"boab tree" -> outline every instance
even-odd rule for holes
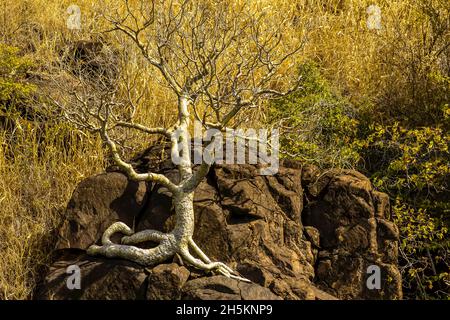
[[[278,14],[275,9],[269,14],[260,8],[250,8],[246,5],[230,1],[142,1],[126,1],[116,10],[108,9],[109,13],[104,16],[112,26],[111,30],[131,42],[147,63],[159,73],[166,89],[177,98],[178,120],[170,127],[150,127],[134,122],[133,117],[136,106],[129,98],[128,108],[115,100],[116,90],[107,84],[110,89],[93,98],[90,88],[74,93],[75,98],[70,106],[64,106],[66,117],[73,122],[92,131],[99,133],[111,153],[114,162],[131,180],[157,183],[167,188],[171,192],[176,221],[174,229],[168,233],[152,230],[145,230],[136,233],[122,222],[114,223],[103,233],[101,245],[91,245],[88,254],[128,259],[143,265],[156,265],[177,254],[187,263],[200,269],[243,280],[229,267],[221,262],[212,262],[193,240],[194,228],[194,211],[193,202],[195,189],[205,177],[211,166],[210,161],[204,161],[194,170],[191,159],[189,131],[191,123],[195,118],[206,129],[226,130],[242,111],[258,107],[260,100],[278,98],[298,88],[299,80],[292,76],[295,72],[293,57],[300,49],[304,38],[289,32],[295,17],[286,12]],[[178,158],[179,183],[174,183],[162,174],[152,172],[140,173],[122,158],[121,145],[113,138],[111,132],[118,128],[132,129],[152,135],[161,135],[170,141],[172,155]],[[157,247],[145,249],[134,246],[147,240],[158,243]],[[124,234],[120,244],[113,243],[110,238],[115,232]],[[123,116],[124,109],[131,110],[127,117]],[[128,95],[131,99],[132,90],[128,89]]]

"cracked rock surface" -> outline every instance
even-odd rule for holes
[[[397,267],[398,229],[390,220],[390,209],[387,195],[375,191],[366,177],[356,171],[340,170],[322,171],[299,162],[286,160],[281,163],[278,174],[271,176],[260,176],[256,165],[215,165],[195,193],[195,227],[194,240],[211,259],[224,262],[253,282],[244,283],[221,276],[207,275],[188,266],[182,266],[176,256],[163,264],[148,269],[128,261],[87,256],[84,251],[93,243],[99,240],[104,230],[113,222],[121,221],[138,231],[150,228],[168,232],[174,226],[173,209],[168,191],[161,186],[128,181],[123,174],[112,171],[84,179],[75,190],[67,208],[64,222],[58,232],[54,263],[49,267],[35,293],[36,299],[315,299],[398,299],[402,298],[400,274]],[[161,148],[149,148],[133,164],[141,171],[151,170],[165,174],[175,182],[178,175],[170,160],[160,160]],[[66,267],[75,263],[81,271],[81,290],[68,290],[66,286]],[[369,290],[366,285],[367,267],[376,264],[381,270],[381,290]],[[150,248],[150,242],[142,245]]]

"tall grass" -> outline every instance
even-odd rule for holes
[[[66,131],[64,127],[45,128],[41,131],[29,124],[17,131],[12,135],[7,135],[3,132],[0,136],[0,253],[0,299],[24,299],[29,298],[38,277],[39,267],[48,263],[53,242],[54,232],[60,221],[64,209],[72,191],[78,182],[89,175],[101,171],[103,167],[103,158],[100,144],[96,139],[86,140],[81,140],[79,135]]]

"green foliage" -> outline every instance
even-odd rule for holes
[[[401,237],[400,241],[400,254],[403,261],[403,286],[407,289],[407,293],[410,297],[426,299],[433,298],[448,299],[448,286],[450,283],[450,275],[449,271],[450,265],[448,233],[448,228],[443,224],[442,220],[434,217],[427,213],[426,209],[420,208],[416,209],[404,203],[399,197],[393,207],[393,217],[395,222],[399,228]]]
[[[404,237],[401,244],[405,251],[411,253],[415,253],[419,248],[423,247],[423,241],[442,241],[446,235],[448,230],[441,222],[427,214],[426,210],[421,208],[415,210],[405,204],[398,198],[393,208],[393,215],[398,226]]]
[[[318,68],[310,63],[300,65],[299,72],[302,79],[302,87],[285,98],[274,101],[269,108],[268,121],[271,125],[279,127],[283,134],[280,136],[281,152],[285,155],[302,159],[323,166],[352,167],[358,160],[358,155],[351,146],[352,141],[356,138],[358,122],[354,116],[354,109],[346,100],[333,90],[327,81],[321,76]]]
[[[17,107],[23,104],[35,91],[36,87],[25,80],[27,73],[33,65],[30,59],[19,56],[19,49],[17,48],[0,44],[0,115],[4,116],[17,111]]]
[[[450,259],[450,242],[448,238],[448,227],[450,220],[450,204],[448,200],[450,196],[449,184],[450,180],[450,134],[444,128],[444,124],[437,127],[419,127],[412,129],[407,129],[397,123],[387,126],[372,124],[365,139],[358,142],[359,152],[365,161],[365,166],[360,168],[370,174],[374,185],[382,191],[388,193],[395,202],[393,209],[393,217],[400,229],[401,243],[400,242],[401,263],[404,269],[403,277],[406,294],[414,298],[449,298],[448,285],[450,281],[449,275]],[[448,108],[444,107],[442,119],[446,120]]]
[[[369,171],[374,172],[373,176],[374,182],[377,186],[384,186],[384,189],[404,194],[419,194],[432,190],[436,192],[443,192],[448,191],[450,175],[450,168],[449,164],[450,158],[449,148],[450,142],[450,135],[441,128],[425,127],[414,129],[408,129],[401,127],[397,123],[391,126],[372,125],[373,132],[364,140],[358,144],[366,158],[372,159],[373,163]]]
[[[441,105],[440,122],[435,125],[419,125],[415,116],[410,118],[409,128],[397,121],[386,124],[379,123],[374,116],[367,115],[365,107],[354,108],[321,76],[318,68],[310,64],[300,66],[300,73],[303,79],[303,87],[289,96],[279,100],[271,105],[268,119],[271,125],[276,125],[285,133],[280,136],[281,151],[287,154],[323,167],[351,167],[366,173],[379,190],[387,193],[394,204],[392,215],[400,231],[400,260],[405,298],[449,298],[450,241],[448,239],[448,227],[450,223],[450,185],[450,137],[449,130],[450,109],[448,104]],[[440,83],[448,81],[444,76],[435,80]]]

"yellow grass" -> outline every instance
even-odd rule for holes
[[[99,143],[94,139],[88,142],[79,140],[78,136],[68,134],[59,128],[52,128],[45,132],[44,142],[38,143],[37,138],[37,129],[27,125],[23,130],[15,133],[12,138],[4,134],[0,135],[0,283],[0,299],[23,299],[28,298],[35,284],[37,268],[48,262],[53,238],[53,233],[59,222],[65,206],[75,185],[82,179],[96,172],[101,172],[103,165],[103,157]],[[70,147],[63,146],[63,138],[69,138]]]

